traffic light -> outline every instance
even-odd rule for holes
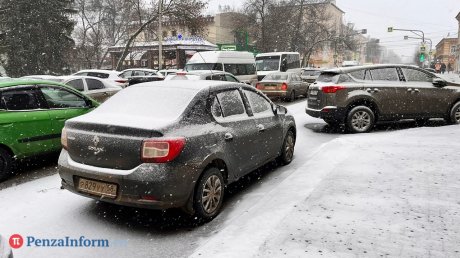
[[[420,62],[424,62],[426,57],[425,58],[425,53],[422,52],[421,54],[420,52],[419,59]]]
[[[393,27],[388,27],[387,31],[389,32],[393,32]]]

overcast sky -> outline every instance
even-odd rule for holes
[[[395,31],[392,33],[387,33],[387,28],[391,26],[395,28],[408,29],[417,29],[425,32],[425,37],[433,39],[433,48],[445,36],[458,37],[458,24],[455,17],[460,11],[460,0],[351,0],[337,0],[337,6],[345,12],[344,23],[355,23],[355,28],[368,30],[368,36],[380,39],[382,45],[394,50],[399,54],[403,56],[411,56],[420,41],[414,40],[403,40],[404,35],[417,36],[409,32]],[[210,13],[217,12],[219,5],[227,5],[238,8],[246,1],[243,0],[210,0],[208,9]]]

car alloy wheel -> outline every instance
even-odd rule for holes
[[[358,106],[356,107],[355,107],[349,112],[347,121],[347,125],[352,132],[356,133],[360,133],[367,132],[373,127],[375,118],[374,114],[370,108],[363,106]]]
[[[197,183],[197,187],[194,196],[194,207],[195,213],[199,219],[206,221],[212,220],[220,211],[224,195],[224,181],[221,173],[219,169],[212,167],[205,170],[202,175],[200,179]]]
[[[220,180],[217,176],[213,175],[212,176],[208,178],[204,186],[203,193],[202,191],[201,201],[204,207],[205,212],[209,213],[210,214],[214,212],[218,207],[221,201],[222,193],[222,184]]]
[[[293,157],[295,146],[295,138],[294,134],[292,130],[289,130],[286,135],[283,144],[281,153],[279,157],[278,156],[278,161],[285,165],[289,164],[293,159]]]

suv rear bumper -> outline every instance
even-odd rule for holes
[[[305,110],[307,114],[313,117],[330,120],[340,121],[344,121],[345,120],[347,111],[346,108],[342,108],[334,106],[326,106],[319,110],[306,107],[306,110]]]

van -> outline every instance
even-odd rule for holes
[[[193,55],[187,63],[184,69],[186,72],[201,70],[205,70],[209,71],[216,70],[227,72],[232,74],[242,82],[251,85],[255,85],[257,81],[257,77],[255,65],[255,59],[253,54],[249,52],[239,51],[206,51],[202,52],[198,52]]]
[[[285,72],[290,69],[300,68],[300,54],[297,52],[270,52],[268,53],[263,53],[257,54],[256,59],[256,67],[257,71],[258,81],[261,81],[268,73],[277,72]]]

